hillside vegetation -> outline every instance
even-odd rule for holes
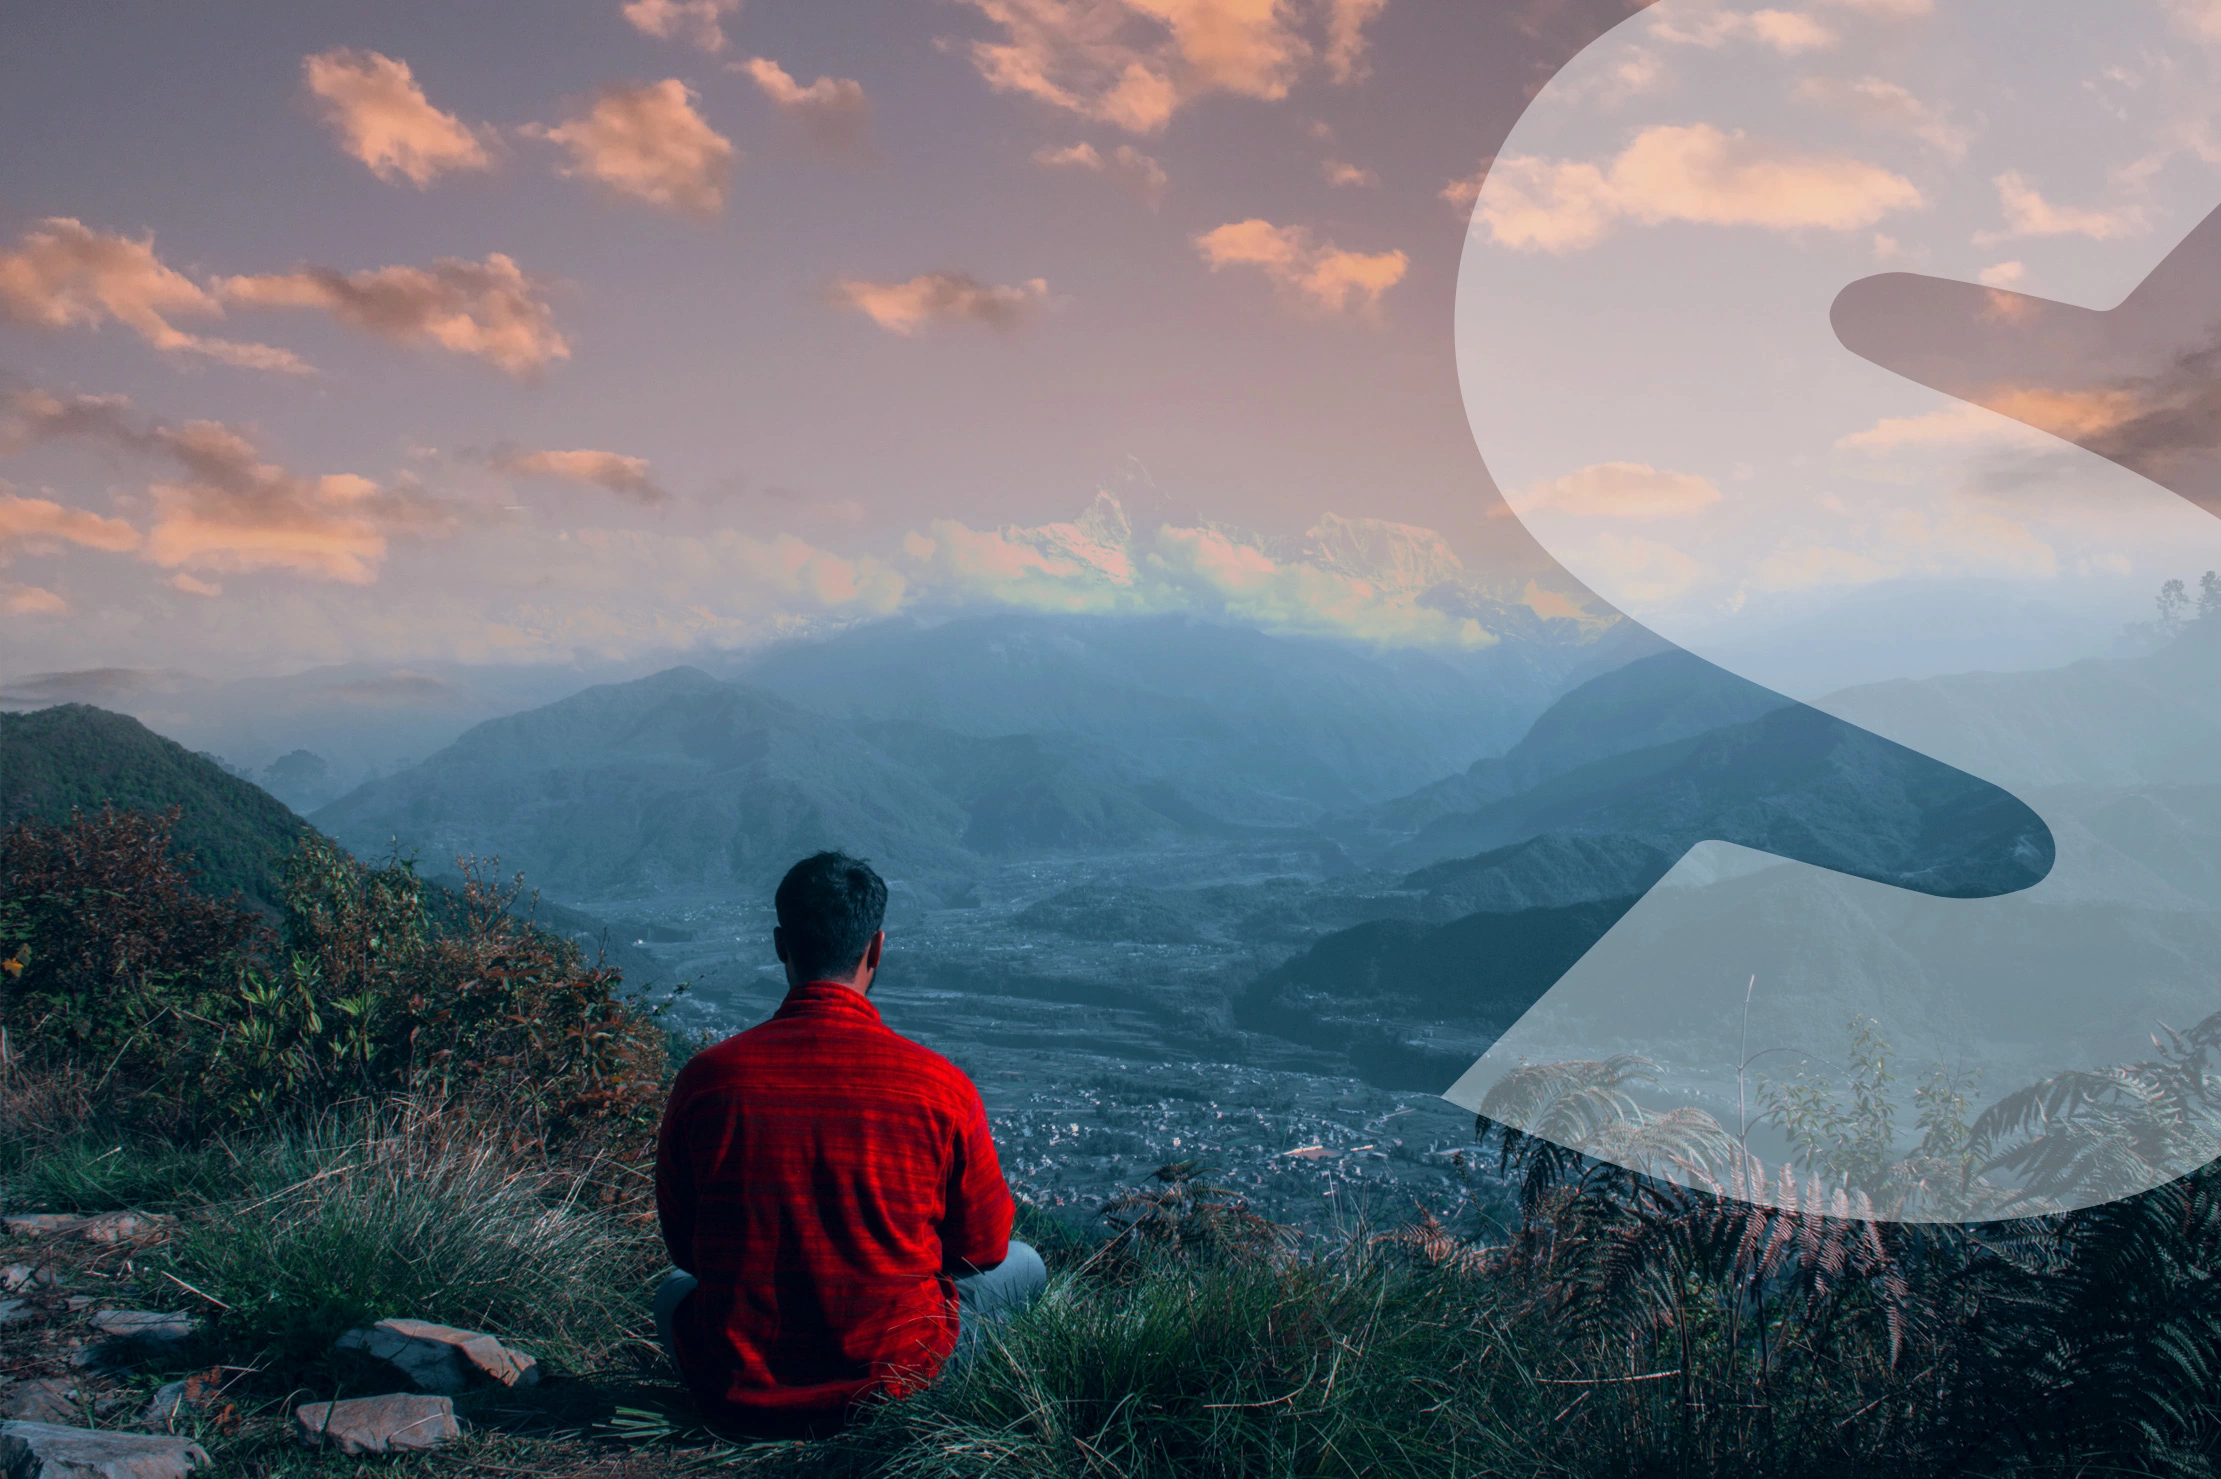
[[[58,1280],[0,1340],[11,1373],[67,1372],[74,1291],[200,1317],[197,1341],[125,1373],[77,1372],[91,1420],[126,1424],[156,1382],[201,1373],[174,1425],[208,1446],[225,1475],[357,1474],[359,1460],[306,1453],[286,1430],[294,1402],[364,1390],[329,1346],[349,1326],[401,1314],[484,1329],[542,1359],[542,1386],[460,1399],[467,1437],[404,1465],[412,1472],[643,1476],[718,1466],[770,1475],[1433,1479],[1439,1475],[2212,1475],[2221,1446],[2221,1283],[2210,1275],[2221,1226],[2221,1177],[2209,1171],[2085,1213],[1925,1228],[1869,1222],[1840,1189],[1854,1159],[1887,1157],[1884,1050],[1864,1039],[1855,1083],[1776,1106],[1797,1157],[1762,1174],[1791,1189],[1775,1211],[1657,1182],[1482,1123],[1489,1158],[1466,1155],[1464,1192],[1437,1206],[1306,1240],[1259,1218],[1192,1161],[1167,1166],[1082,1227],[1025,1208],[1020,1226],[1051,1258],[1051,1291],[971,1363],[823,1443],[732,1446],[704,1427],[654,1349],[647,1306],[663,1263],[647,1186],[649,1139],[675,1048],[611,974],[516,920],[492,889],[452,924],[428,917],[407,867],[364,868],[310,837],[282,861],[284,926],[194,893],[176,868],[159,818],[112,813],[15,827],[0,848],[0,1027],[0,1166],[9,1210],[167,1213],[127,1242],[18,1245]],[[1522,1118],[1627,1156],[1733,1156],[1708,1120],[1632,1113],[1617,1088],[1640,1064],[1540,1067],[1520,1085]],[[2056,1132],[2003,1134],[1945,1087],[1924,1099],[1922,1143],[1910,1159],[1862,1168],[1889,1185],[1986,1188],[1999,1159],[2041,1169]],[[2178,1036],[2167,1062],[2123,1073],[2171,1116],[2214,1122],[2202,1064],[2221,1039],[2220,1020]]]
[[[171,842],[194,858],[196,886],[217,897],[237,891],[265,908],[276,909],[282,888],[274,866],[311,828],[270,794],[146,728],[136,719],[79,702],[22,713],[0,713],[0,828],[28,819],[57,823],[66,821],[74,809],[93,814],[106,806],[151,812],[182,808]]]

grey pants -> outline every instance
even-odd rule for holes
[[[989,1271],[968,1275],[954,1280],[959,1302],[959,1339],[951,1364],[962,1363],[976,1347],[984,1326],[1006,1320],[1010,1314],[1036,1301],[1047,1287],[1047,1270],[1038,1252],[1027,1243],[1012,1238],[1005,1260]],[[675,1314],[681,1302],[698,1286],[696,1276],[673,1268],[665,1277],[654,1299],[655,1322],[660,1342],[676,1367]]]

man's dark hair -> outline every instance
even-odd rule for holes
[[[788,959],[803,980],[845,977],[857,966],[872,938],[882,927],[887,896],[886,884],[867,862],[836,851],[823,851],[794,864],[778,886],[774,901],[778,924],[783,930]]]

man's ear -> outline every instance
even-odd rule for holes
[[[775,926],[773,932],[773,944],[777,959],[783,964],[788,960],[788,950],[784,927]]]
[[[868,944],[863,963],[867,969],[876,970],[880,964],[885,937],[884,930],[875,933]]]

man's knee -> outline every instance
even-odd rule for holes
[[[1045,1263],[1038,1251],[1023,1241],[1012,1238],[1004,1265],[1010,1269],[1018,1303],[1030,1303],[1045,1291],[1047,1283],[1047,1271]]]
[[[1047,1269],[1038,1252],[1023,1240],[1011,1239],[1004,1260],[990,1270],[955,1280],[961,1305],[977,1318],[999,1318],[1036,1300],[1047,1287]]]

